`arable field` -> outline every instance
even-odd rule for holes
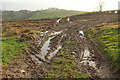
[[[99,78],[116,78],[120,77],[119,75],[120,65],[120,59],[119,42],[119,27],[118,14],[114,13],[85,13],[87,14],[77,15],[62,18],[44,19],[25,20],[13,21],[3,21],[3,32],[2,30],[3,36],[2,40],[3,60],[2,58],[3,66],[2,73],[3,78],[66,78],[81,78],[86,80],[87,79],[93,79],[95,80]]]

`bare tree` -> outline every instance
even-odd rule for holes
[[[104,7],[104,2],[99,2],[98,5],[99,12],[103,12],[102,11]]]

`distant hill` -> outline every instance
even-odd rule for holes
[[[23,10],[17,11],[2,11],[2,19],[3,21],[7,21],[22,20],[34,19],[49,18],[57,18],[69,16],[79,14],[85,12],[83,11],[75,11],[69,10],[71,11],[60,9],[56,9],[52,8],[54,9],[50,8],[49,9],[36,11]]]

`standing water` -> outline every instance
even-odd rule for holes
[[[48,57],[48,58],[50,61],[52,57],[56,55],[55,54],[62,48],[61,44],[60,46],[58,46],[56,50],[51,53]]]
[[[49,49],[50,51],[49,43],[50,45],[50,41],[53,37],[54,38],[54,37],[55,36],[51,37],[45,42],[41,49],[41,53],[43,57],[44,56],[45,58],[45,56],[48,52]]]
[[[55,32],[51,33],[51,36],[57,35],[63,32],[61,31],[57,31],[59,32]]]
[[[59,19],[58,18],[57,23],[59,23],[61,19]]]
[[[79,31],[80,34],[84,35],[83,31]]]
[[[70,18],[67,18],[68,23],[70,20]]]
[[[89,48],[86,48],[83,53],[83,61],[80,62],[85,64],[83,65],[87,65],[87,63],[90,63],[88,65],[94,67],[92,68],[97,69],[95,61],[91,61],[91,57],[90,54],[91,54],[89,50],[87,49]]]

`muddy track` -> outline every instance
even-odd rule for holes
[[[52,41],[50,46],[54,47],[56,49],[58,48],[55,46],[62,45],[63,45],[65,40],[67,41],[67,40],[71,41],[75,41],[81,44],[76,48],[78,49],[77,52],[73,51],[74,54],[78,54],[74,56],[76,57],[75,59],[76,65],[77,63],[80,68],[80,70],[86,73],[90,76],[93,77],[108,78],[113,77],[113,76],[109,70],[109,65],[107,61],[106,60],[106,59],[103,54],[101,54],[99,50],[95,47],[95,44],[91,41],[90,40],[88,37],[87,32],[88,28],[91,27],[98,25],[96,24],[107,23],[117,21],[117,15],[99,15],[95,16],[91,16],[92,18],[92,20],[89,16],[87,16],[83,18],[88,19],[86,18],[89,17],[90,19],[87,21],[76,22],[74,19],[80,19],[78,18],[71,18],[70,17],[71,21],[68,21],[68,19],[58,19],[59,21],[58,25],[55,27],[54,31],[60,31],[58,32],[62,31],[61,35],[62,36],[58,35],[55,36],[58,36],[54,38],[50,41]],[[58,40],[62,40],[62,38],[64,39],[61,43]],[[114,16],[114,19],[113,17],[111,18],[110,16]],[[49,49],[53,51],[55,49]],[[49,56],[51,53],[50,51]],[[59,38],[61,37],[61,39]]]
[[[79,44],[78,45],[76,50],[72,52],[75,57],[75,62],[79,68],[80,71],[87,74],[88,75],[92,78],[98,78],[96,77],[103,78],[109,78],[113,77],[113,76],[109,70],[109,65],[105,58],[103,54],[101,54],[99,50],[95,47],[95,44],[91,41],[90,40],[87,34],[87,31],[89,27],[92,27],[97,25],[97,24],[109,22],[117,21],[117,17],[116,15],[112,15],[111,16],[115,16],[116,18],[110,20],[110,16],[110,15],[99,15],[94,18],[90,20],[86,21],[82,21],[78,22],[74,20],[80,19],[78,18],[68,18],[72,20],[70,21],[69,22],[67,18],[61,19],[59,19],[55,22],[57,22],[57,26],[51,31],[43,32],[44,36],[38,41],[43,42],[37,46],[39,46],[41,50],[39,50],[39,54],[31,54],[35,57],[31,57],[34,59],[40,64],[45,63],[49,63],[53,57],[57,54],[64,44],[65,41],[74,41]],[[107,18],[106,19],[105,21],[103,17]],[[33,51],[36,53],[37,53],[37,51]],[[88,17],[87,15],[86,19]]]
[[[79,68],[78,70],[81,72],[85,73],[90,76],[88,77],[95,78],[113,78],[113,76],[109,69],[109,64],[107,60],[104,56],[95,46],[96,44],[91,41],[88,36],[87,33],[89,27],[94,27],[98,24],[105,23],[114,22],[118,20],[117,15],[115,14],[105,14],[101,15],[97,15],[93,16],[94,15],[84,16],[76,16],[68,18],[60,19],[59,18],[56,22],[56,26],[52,29],[45,32],[41,32],[40,38],[37,40],[33,41],[32,46],[28,52],[31,58],[34,63],[34,65],[38,65],[33,69],[32,69],[31,73],[33,77],[44,77],[44,73],[46,73],[49,68],[49,63],[51,63],[51,61],[55,56],[58,52],[59,53],[62,47],[65,43],[65,41],[75,41],[77,45],[74,45],[72,46],[77,48],[71,52],[75,58],[75,62]],[[85,19],[84,20],[84,21],[81,20]]]

